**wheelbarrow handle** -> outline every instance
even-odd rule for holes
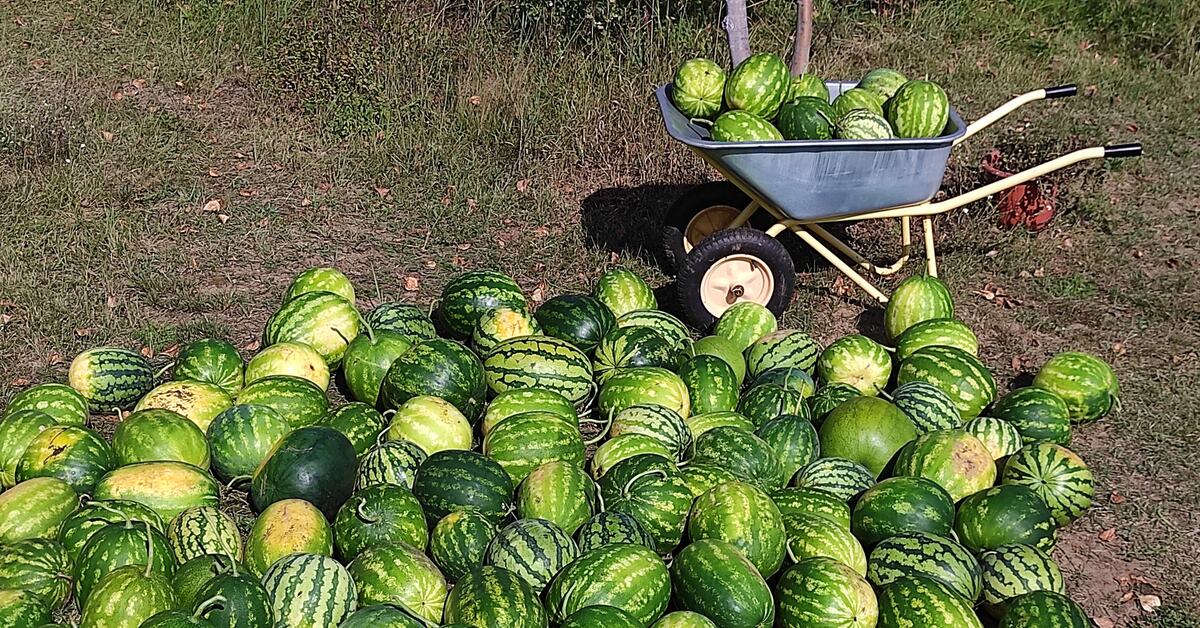
[[[1120,158],[1141,156],[1143,151],[1141,143],[1126,143],[1124,144],[1109,145],[1104,147],[1104,158]]]
[[[1078,86],[1074,84],[1069,84],[1044,88],[1045,98],[1050,99],[1075,96],[1078,92]]]

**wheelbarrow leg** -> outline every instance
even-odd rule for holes
[[[884,304],[888,301],[888,297],[826,246],[807,229],[808,225],[794,224],[788,227],[811,248],[823,257],[877,301]],[[780,223],[768,231],[768,235],[774,235],[783,230],[784,226]]]
[[[927,274],[932,277],[937,277],[937,265],[932,218],[927,216],[922,219],[924,235],[924,239],[927,267]]]

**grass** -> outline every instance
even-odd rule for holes
[[[320,3],[297,0],[195,1],[179,5],[141,0],[47,3],[15,0],[0,12],[0,196],[0,400],[31,381],[61,379],[70,356],[88,346],[110,343],[161,350],[209,334],[249,346],[298,268],[333,263],[354,278],[366,306],[397,298],[428,305],[454,272],[497,266],[547,296],[586,288],[603,269],[620,262],[664,285],[670,281],[655,265],[657,222],[670,201],[688,186],[717,176],[664,136],[649,92],[690,55],[724,58],[722,33],[703,7],[647,4],[626,13],[590,17],[576,9],[522,21],[521,3],[423,2],[406,11],[379,0]],[[1101,482],[1095,509],[1066,533],[1059,553],[1073,594],[1096,616],[1123,625],[1194,626],[1200,605],[1189,562],[1200,553],[1197,474],[1200,283],[1195,279],[1200,131],[1195,126],[1200,13],[1193,4],[1162,0],[949,0],[942,2],[818,3],[815,70],[828,77],[851,77],[883,65],[939,80],[968,120],[978,117],[1014,93],[1049,84],[1079,82],[1083,97],[1032,105],[956,150],[944,185],[948,192],[968,190],[986,181],[978,165],[987,150],[999,149],[1009,170],[1027,167],[1074,148],[1107,142],[1142,141],[1147,155],[1135,161],[1084,164],[1048,178],[1060,187],[1060,216],[1039,235],[1001,230],[990,200],[937,219],[942,272],[957,296],[960,316],[979,332],[986,360],[1006,388],[1059,349],[1085,349],[1113,362],[1122,381],[1123,410],[1080,431],[1074,442]],[[827,341],[878,320],[877,310],[823,264],[800,264],[799,291],[784,320]],[[791,2],[766,2],[753,7],[755,49],[788,51]],[[897,254],[894,225],[862,224],[848,227],[856,245],[880,259]],[[1128,592],[1161,595],[1163,608],[1149,615],[1121,597]],[[978,295],[987,287],[1009,296],[1008,306]],[[404,290],[406,278],[419,279],[419,291]],[[1110,527],[1118,532],[1111,542],[1096,539]]]

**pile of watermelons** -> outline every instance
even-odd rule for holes
[[[896,70],[881,68],[868,72],[856,86],[841,92],[831,101],[828,86],[818,75],[807,73],[792,77],[782,59],[772,53],[759,53],[746,58],[727,76],[723,68],[709,59],[699,58],[688,60],[677,69],[669,94],[676,108],[693,121],[709,121],[712,140],[724,142],[849,139],[858,140],[937,137],[943,133],[949,119],[949,98],[940,86],[930,80],[910,80]]]
[[[990,615],[1006,628],[1088,626],[1083,610],[1064,595],[1064,578],[1050,556],[1058,529],[1080,516],[1093,500],[1093,474],[1068,447],[1072,425],[1100,419],[1117,400],[1117,383],[1108,364],[1083,353],[1058,354],[1040,369],[1033,385],[999,395],[970,329],[954,319],[951,296],[937,279],[916,276],[900,284],[885,313],[891,347],[857,334],[823,348],[805,331],[777,330],[777,319],[756,303],[737,303],[721,316],[711,335],[699,339],[657,304],[649,286],[627,270],[608,271],[591,294],[557,295],[535,309],[512,278],[495,271],[467,272],[446,285],[434,318],[412,305],[386,302],[360,317],[352,285],[341,272],[325,268],[301,273],[264,329],[263,348],[246,363],[230,343],[210,338],[183,348],[165,380],[140,353],[106,346],[76,356],[66,384],[40,383],[9,399],[0,428],[0,628],[36,628],[78,609],[82,628],[474,626],[480,628],[570,628],[971,627]],[[110,440],[92,430],[114,415],[120,420]],[[243,502],[257,514],[252,520],[237,512]]]

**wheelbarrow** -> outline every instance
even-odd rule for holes
[[[670,209],[663,228],[664,257],[676,273],[676,288],[682,315],[697,328],[706,329],[728,308],[739,301],[755,301],[780,315],[792,298],[796,276],[792,258],[776,237],[789,231],[881,304],[889,297],[863,275],[887,276],[899,272],[910,259],[913,247],[912,220],[919,217],[923,233],[926,274],[938,276],[932,218],[1054,171],[1088,159],[1140,156],[1140,143],[1083,148],[961,195],[933,203],[952,148],[1020,107],[1034,101],[1075,95],[1078,87],[1065,84],[1022,94],[968,125],[952,107],[942,136],[921,139],[712,142],[707,128],[692,121],[672,105],[669,84],[656,91],[667,132],[723,175],[726,180],[703,184],[685,193]],[[901,257],[889,266],[875,265],[825,228],[827,223],[899,218],[901,229]],[[827,82],[831,98],[856,85],[851,82]]]

